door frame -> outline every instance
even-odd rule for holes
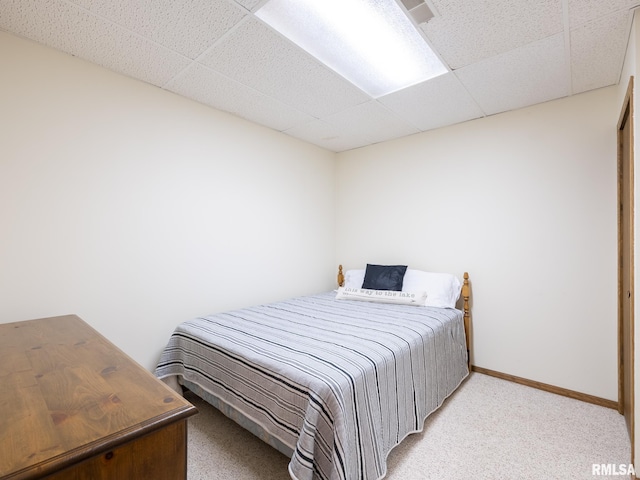
[[[634,332],[635,328],[634,301],[634,248],[631,248],[629,261],[630,287],[631,296],[630,305],[630,349],[629,356],[630,360],[626,372],[623,360],[624,333],[623,324],[623,310],[622,306],[626,293],[623,288],[622,259],[623,244],[622,242],[623,234],[621,208],[622,199],[623,171],[622,167],[624,142],[622,130],[629,123],[630,128],[628,145],[630,162],[627,171],[630,193],[631,212],[629,229],[630,245],[634,245],[634,145],[634,104],[633,100],[634,78],[631,75],[617,125],[617,217],[618,239],[618,411],[623,415],[627,413],[629,417],[632,464],[635,456],[635,417],[634,413],[635,405],[634,366],[635,357]],[[624,383],[625,375],[629,375],[630,395],[630,411],[624,412]]]

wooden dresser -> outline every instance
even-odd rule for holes
[[[0,479],[113,480],[143,479],[174,480],[186,478],[187,436],[187,418],[198,412],[192,405],[131,359],[74,314],[0,325]]]

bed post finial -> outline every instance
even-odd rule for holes
[[[343,288],[344,284],[344,280],[343,267],[340,263],[337,277],[338,286]]]

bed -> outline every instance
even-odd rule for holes
[[[338,276],[339,290],[192,319],[177,326],[161,356],[154,374],[175,388],[186,387],[290,458],[289,475],[295,480],[378,480],[386,475],[386,457],[408,434],[422,430],[426,417],[442,405],[469,374],[469,278],[466,272],[458,293],[463,309],[437,307],[407,303],[408,292],[378,292],[383,302],[349,298],[357,289],[346,287],[352,270],[344,275],[340,266]]]

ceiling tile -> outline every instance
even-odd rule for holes
[[[308,142],[335,152],[339,152],[358,148],[372,143],[371,139],[362,131],[357,131],[354,136],[351,132],[348,134],[340,130],[338,126],[325,123],[321,120],[314,121],[285,131],[285,133]]]
[[[402,118],[424,131],[482,117],[483,113],[473,99],[463,87],[455,74],[449,73],[378,99],[378,101]]]
[[[255,18],[247,18],[241,25],[226,36],[198,61],[219,72],[297,109],[319,118],[369,100],[368,96],[341,77],[318,62],[309,55]]]
[[[295,125],[312,121],[312,117],[287,106],[250,88],[236,82],[199,64],[194,64],[167,85],[167,89],[191,99],[224,111],[232,113],[246,119],[280,131],[288,129]]]
[[[570,25],[572,28],[582,24],[617,11],[624,10],[628,10],[636,6],[640,5],[640,0],[569,0],[569,11]]]
[[[379,142],[417,133],[420,131],[417,128],[400,119],[398,116],[376,101],[371,101],[366,103],[358,105],[322,119],[324,122],[335,126],[345,133],[355,135],[360,131],[364,131],[370,139]]]
[[[126,75],[160,86],[167,82],[171,77],[188,65],[188,59],[126,30],[108,21],[90,14],[85,10],[61,0],[3,0],[0,4],[1,11],[0,26],[8,31],[31,39]]]
[[[629,34],[630,20],[627,12],[622,11],[588,23],[571,30],[571,64],[573,93],[578,93],[618,83]],[[599,64],[599,69],[593,66]]]
[[[203,52],[246,15],[245,11],[234,3],[226,0],[105,0],[71,0],[92,12],[188,57],[193,59]]]
[[[341,151],[418,133],[418,129],[406,123],[376,101],[370,101],[324,118],[320,121],[314,122],[287,131],[288,134],[302,138],[335,151]]]
[[[453,70],[511,50],[563,31],[562,0],[487,0],[479,1],[457,0],[432,0],[438,15],[421,27],[437,51]]]
[[[469,92],[477,101],[485,113],[492,114],[515,109],[558,98],[568,95],[568,70],[565,60],[564,35],[562,33],[458,70],[455,73]]]

